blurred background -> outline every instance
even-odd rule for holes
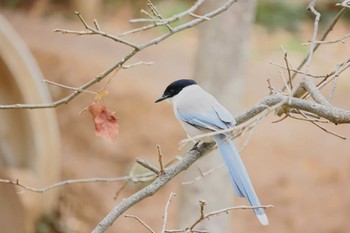
[[[36,187],[40,187],[35,174],[40,173],[45,182],[90,177],[116,177],[128,174],[138,156],[157,165],[156,144],[160,145],[166,161],[172,160],[179,152],[179,141],[185,137],[168,104],[153,104],[154,100],[161,95],[165,87],[173,80],[195,76],[200,39],[197,27],[178,34],[141,52],[129,62],[154,61],[153,66],[140,66],[117,72],[108,87],[110,94],[105,99],[106,104],[118,116],[120,127],[119,139],[115,142],[107,142],[95,136],[93,121],[88,113],[80,112],[94,100],[94,96],[85,92],[68,104],[59,107],[44,116],[51,121],[23,123],[39,110],[21,111],[11,111],[6,119],[12,119],[14,126],[6,130],[15,132],[11,139],[6,138],[6,134],[1,134],[1,156],[6,157],[5,145],[25,156],[31,154],[30,139],[40,126],[50,132],[51,144],[43,153],[45,158],[40,166],[33,166],[36,155],[20,162],[9,162],[6,158],[1,164],[3,178],[19,179]],[[256,190],[263,204],[273,204],[275,208],[267,210],[270,226],[262,227],[250,211],[235,211],[231,213],[233,232],[321,232],[343,233],[350,232],[350,146],[348,141],[328,134],[307,122],[288,119],[275,123],[278,117],[271,115],[260,124],[253,134],[241,155],[251,176]],[[147,8],[146,1],[106,0],[74,1],[54,0],[1,0],[0,12],[28,47],[44,78],[69,86],[77,87],[100,74],[128,53],[129,48],[98,36],[83,36],[65,35],[52,32],[57,28],[80,30],[84,29],[73,11],[79,10],[89,22],[96,17],[102,30],[116,35],[136,27],[127,21],[132,18],[146,17],[139,10]],[[283,86],[279,68],[269,62],[284,64],[282,46],[287,51],[291,63],[295,68],[307,54],[308,47],[301,45],[310,40],[313,27],[313,16],[306,9],[308,1],[259,0],[254,6],[253,21],[246,42],[247,51],[242,75],[241,103],[234,115],[242,112],[268,94],[267,78],[277,91]],[[19,200],[6,200],[0,211],[0,218],[16,227],[11,232],[21,232],[25,228],[30,228],[30,232],[47,233],[90,232],[103,217],[121,200],[142,188],[146,184],[128,184],[115,200],[115,196],[123,183],[93,183],[71,185],[41,194],[8,190],[8,186],[0,185],[1,195],[19,196]],[[170,192],[180,193],[183,188],[180,178],[176,178],[155,195],[141,202],[126,212],[138,216],[156,230],[161,230],[163,211]],[[329,73],[350,57],[350,44],[346,42],[322,46],[314,56],[310,72],[320,76]],[[349,110],[350,72],[346,71],[339,77],[332,104]],[[2,64],[1,89],[17,95],[1,95],[1,104],[25,101],[23,91],[30,89],[12,87],[22,83],[21,79],[14,84],[3,81],[6,68]],[[195,1],[153,1],[165,18],[189,8]],[[316,7],[322,13],[319,31],[323,31],[340,9],[335,6],[336,1],[318,1]],[[120,217],[107,232],[148,232],[134,220]],[[336,39],[350,32],[350,13],[345,13],[328,38]],[[168,228],[177,228],[177,217],[181,215],[180,200],[175,197],[170,207]],[[136,41],[147,41],[164,32],[166,28],[134,34],[131,38]],[[326,128],[349,139],[350,125],[333,126],[327,123]],[[51,97],[56,101],[71,92],[58,87],[49,86]],[[34,175],[23,171],[22,167],[35,167]],[[240,148],[245,142],[247,136],[236,140]],[[105,81],[91,88],[97,90],[105,85]],[[248,204],[243,200],[235,199],[235,204]],[[37,82],[36,88],[46,88],[45,84]],[[47,93],[43,93],[44,101],[48,99]],[[37,203],[43,202],[51,203],[47,206]],[[24,214],[12,216],[11,212]]]

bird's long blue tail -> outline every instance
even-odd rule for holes
[[[245,167],[235,146],[233,142],[226,135],[220,134],[213,137],[218,147],[220,152],[229,172],[230,176],[234,189],[239,197],[243,198],[243,197],[247,198],[248,202],[253,206],[261,206],[260,202],[256,194]],[[268,225],[268,219],[263,208],[254,209],[255,213],[262,225]]]

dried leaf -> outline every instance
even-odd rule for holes
[[[111,111],[107,109],[103,102],[101,101],[96,100],[88,106],[88,109],[92,116],[94,120],[95,126],[95,130],[96,136],[98,136],[104,139],[113,140],[117,139],[119,124],[118,126],[118,121],[115,115]]]

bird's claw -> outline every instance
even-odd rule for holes
[[[190,150],[190,152],[197,151],[201,153],[202,153],[201,148],[200,150],[199,145],[201,141],[197,141]]]

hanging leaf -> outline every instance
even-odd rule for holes
[[[98,136],[104,139],[111,140],[116,140],[116,139],[118,135],[118,131],[119,127],[117,118],[116,118],[115,114],[108,109],[107,108],[102,101],[98,100],[96,100],[88,106],[88,109],[92,116],[94,120],[95,126],[95,132],[96,136]]]

